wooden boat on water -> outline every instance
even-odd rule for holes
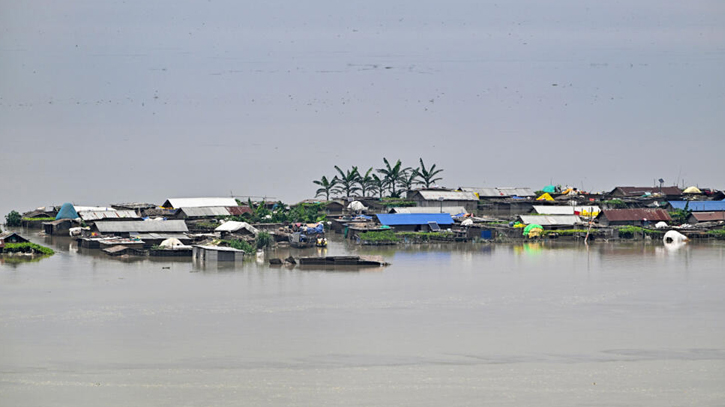
[[[389,263],[382,261],[382,259],[367,258],[358,256],[328,256],[324,257],[303,257],[298,259],[298,263],[302,266],[307,266],[311,265],[320,266],[358,266],[377,267],[390,265]]]

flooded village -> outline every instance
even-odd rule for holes
[[[6,217],[8,226],[21,227],[0,235],[0,248],[11,255],[13,244],[23,244],[25,254],[41,254],[39,247],[31,248],[22,234],[72,237],[81,251],[99,250],[110,257],[187,257],[196,261],[232,262],[263,255],[264,250],[277,247],[304,248],[312,247],[327,248],[328,239],[342,239],[356,245],[407,245],[456,242],[487,244],[534,240],[590,242],[626,240],[657,240],[673,244],[702,239],[725,239],[725,192],[709,188],[666,186],[617,186],[606,192],[590,192],[567,186],[547,185],[541,188],[519,187],[442,187],[437,185],[441,169],[427,168],[421,158],[419,168],[403,168],[400,161],[392,165],[385,159],[386,167],[371,176],[372,167],[363,177],[355,166],[346,171],[335,166],[339,176],[312,181],[319,187],[314,198],[289,205],[276,199],[244,197],[206,197],[170,198],[158,203],[135,202],[90,206],[73,203],[41,207],[20,213],[14,211]],[[335,258],[336,254],[324,251],[319,254],[324,260],[300,259],[313,264],[351,264],[384,265],[381,259]],[[297,263],[293,255],[281,260],[270,255],[269,264]]]

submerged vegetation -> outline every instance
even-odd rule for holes
[[[7,243],[2,249],[2,253],[6,254],[9,253],[22,253],[39,255],[48,256],[56,253],[51,249],[34,243],[28,242],[22,243]]]
[[[396,235],[393,230],[385,230],[383,231],[372,231],[364,232],[359,235],[360,240],[364,242],[378,243],[387,242],[395,243],[401,241]]]

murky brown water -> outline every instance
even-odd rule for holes
[[[68,239],[52,242],[59,254],[36,263],[0,266],[0,400],[2,405],[85,406],[110,405],[262,405],[266,406],[375,405],[477,405],[611,406],[724,405],[725,397],[725,245],[695,244],[671,251],[658,244],[598,244],[590,247],[568,244],[477,245],[383,248],[361,248],[333,239],[327,254],[375,254],[392,263],[391,267],[337,272],[268,266],[251,261],[235,266],[196,266],[185,260],[116,260],[99,253],[82,253]],[[286,257],[289,251],[279,251],[274,257]]]

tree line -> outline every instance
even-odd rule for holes
[[[318,187],[315,197],[322,196],[328,201],[331,195],[341,195],[345,197],[362,196],[360,197],[376,196],[381,199],[386,195],[398,198],[404,192],[411,189],[415,186],[422,186],[428,189],[443,178],[437,177],[444,169],[437,169],[435,164],[427,168],[421,157],[419,160],[420,166],[415,168],[409,167],[403,167],[402,162],[398,159],[396,163],[391,165],[387,158],[383,158],[384,167],[375,169],[371,167],[363,173],[355,166],[349,169],[345,170],[336,165],[334,167],[337,172],[331,179],[324,175],[318,180],[312,180]]]

